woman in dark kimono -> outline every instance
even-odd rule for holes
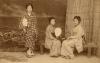
[[[34,51],[35,42],[37,39],[37,20],[36,16],[34,12],[32,12],[32,6],[30,3],[27,7],[27,13],[23,16],[21,21],[20,24],[20,28],[24,30],[23,31],[25,34],[25,45],[28,49],[27,52],[27,56],[30,57],[34,56],[33,49]]]

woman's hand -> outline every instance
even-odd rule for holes
[[[71,37],[66,38],[69,40],[70,38]]]
[[[67,40],[72,39],[75,37],[71,36],[67,38],[69,39]]]
[[[53,40],[57,40],[57,38],[53,38]]]
[[[66,40],[66,38],[61,38],[62,40]]]
[[[23,30],[26,34],[26,30],[24,29]]]

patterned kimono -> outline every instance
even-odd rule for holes
[[[64,42],[63,40],[61,51],[61,55],[65,56],[65,57],[69,56],[71,58],[75,57],[74,56],[73,52],[74,48],[74,46],[77,50],[79,54],[82,50],[83,52],[83,48],[82,37],[84,35],[84,31],[80,24],[76,26],[72,31],[72,37],[71,35],[68,40],[67,38]]]
[[[53,56],[58,56],[60,53],[61,46],[61,42],[54,37],[52,33],[54,33],[54,29],[56,29],[51,25],[49,25],[46,30],[46,34],[45,43],[45,48],[50,49],[50,55]]]
[[[25,46],[29,48],[34,49],[35,42],[37,38],[37,31],[38,33],[37,28],[37,19],[35,13],[33,13],[29,16],[28,14],[24,15],[20,23],[20,28],[22,28],[25,34],[24,36],[25,38]],[[28,23],[27,22],[27,26],[23,26],[22,22],[24,18],[26,18]]]

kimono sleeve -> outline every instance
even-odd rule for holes
[[[84,31],[82,27],[81,26],[74,30],[75,32],[76,30],[76,34],[73,36],[70,37],[73,38],[79,38],[83,36],[84,35]]]
[[[50,39],[55,39],[55,37],[51,34],[54,33],[54,28],[53,27],[49,27],[49,33],[48,34]]]
[[[19,24],[19,29],[23,29],[23,27],[22,22],[24,17],[21,17]]]

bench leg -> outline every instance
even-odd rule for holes
[[[44,49],[43,45],[40,45],[40,53],[43,54],[44,53]]]
[[[93,51],[93,53],[96,57],[97,49],[98,48],[94,48]]]
[[[87,56],[90,57],[91,55],[91,47],[88,47],[88,49]]]

